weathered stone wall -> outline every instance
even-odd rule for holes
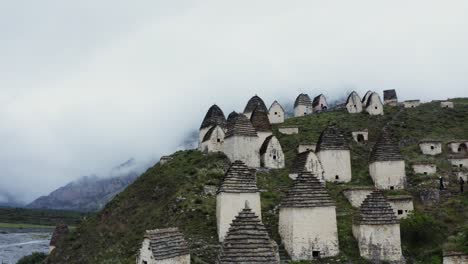
[[[136,262],[138,264],[143,264],[145,260],[147,264],[190,264],[190,257],[189,253],[188,255],[179,256],[162,260],[155,260],[153,257],[152,252],[150,248],[149,239],[145,238],[140,249],[139,255]]]
[[[414,164],[412,167],[414,171],[415,174],[420,174],[431,175],[436,173],[437,172],[437,168],[436,165],[432,164]]]
[[[313,108],[313,112],[317,112],[325,110],[324,109],[324,106],[326,110],[328,107],[328,103],[327,105],[326,98],[324,96],[320,96],[319,103],[314,107]]]
[[[258,136],[257,147],[259,149],[260,149],[266,138],[272,135],[272,133],[270,130],[269,132],[257,131]]]
[[[210,139],[201,143],[199,147],[199,150],[203,152],[221,152],[223,151],[223,147],[225,134],[222,128],[218,126],[217,126],[213,132],[212,133]]]
[[[285,166],[285,157],[281,147],[280,143],[276,137],[273,137],[270,141],[270,142],[265,153],[262,155],[261,160],[262,166],[266,168],[277,169],[284,168]]]
[[[440,143],[435,142],[433,143],[420,143],[419,146],[422,153],[426,155],[437,155],[442,153],[442,144]]]
[[[455,153],[459,153],[464,150],[466,150],[466,148],[462,148],[461,144],[467,144],[468,146],[468,142],[452,142],[448,143],[449,152]]]
[[[269,111],[269,115],[268,116],[271,124],[277,124],[284,123],[285,118],[285,114],[283,110],[279,104],[274,104],[270,107]]]
[[[444,101],[440,103],[440,106],[443,108],[454,108],[454,103],[452,102],[446,101]]]
[[[468,158],[451,158],[453,159],[449,159],[449,160],[453,167],[454,166],[460,168],[468,168]]]
[[[352,136],[354,140],[354,141],[359,142],[359,138],[358,140],[359,135],[362,135],[362,137],[365,143],[366,142],[368,141],[368,132],[366,131],[355,131],[357,132],[352,132]]]
[[[335,256],[339,254],[339,249],[337,227],[335,207],[317,207],[313,208],[281,208],[279,215],[279,232],[286,250],[293,260],[309,260],[313,259],[313,251],[319,251],[320,258]]]
[[[359,189],[348,189],[343,191],[343,193],[353,207],[359,208],[364,200],[366,199],[369,194],[373,192],[374,188],[361,188]]]
[[[405,184],[406,180],[405,165],[405,161],[377,161],[369,164],[369,172],[374,182],[375,187],[379,189],[404,189]]]
[[[190,264],[190,255],[183,255],[185,256],[180,256],[168,259],[162,260],[160,260],[154,261],[154,264]]]
[[[307,115],[312,113],[312,109],[307,106],[303,105],[299,105],[294,108],[294,115],[295,117],[299,117]]]
[[[247,166],[255,168],[260,167],[260,157],[258,143],[258,137],[233,136],[225,138],[224,145],[224,152],[231,162],[233,162],[236,160],[240,160],[244,162]]]
[[[249,206],[256,215],[261,219],[261,212],[260,193],[230,193],[222,192],[217,195],[216,200],[216,205],[217,227],[219,241],[222,242],[224,238],[227,233],[229,228],[232,221],[245,206],[247,200],[249,205]]]
[[[455,254],[453,255],[448,255],[443,257],[443,264],[467,264],[468,262],[468,254]]]
[[[307,151],[309,151],[310,150],[315,152],[316,148],[316,144],[300,144],[299,146],[298,144],[297,152],[300,153]]]
[[[297,127],[282,127],[278,128],[278,131],[283,134],[289,135],[294,134],[298,134],[299,132],[299,128]]]
[[[363,258],[376,262],[385,261],[400,261],[403,259],[401,246],[400,229],[399,224],[391,224],[389,225],[353,225],[353,234],[358,243],[360,254]]]
[[[371,100],[371,103],[367,106],[366,107],[366,112],[367,112],[371,115],[383,115],[384,113],[383,105],[381,100],[377,93],[373,93],[369,96],[368,100]]]
[[[311,172],[316,175],[319,180],[324,181],[324,170],[322,165],[318,157],[315,153],[312,152],[308,155],[306,163],[304,167],[304,171]],[[297,178],[298,174],[296,173],[291,173],[290,172],[289,177],[294,180]]]
[[[361,113],[363,109],[363,107],[361,101],[361,100],[358,95],[352,95],[346,106],[348,113]]]
[[[351,171],[351,159],[349,150],[323,150],[319,152],[318,151],[317,155],[322,165],[324,172],[324,177],[326,181],[335,182],[347,182],[351,181],[352,174]]]
[[[207,128],[203,128],[199,130],[199,145],[201,144],[205,135],[211,127],[205,127]]]
[[[398,219],[407,218],[410,213],[414,211],[414,208],[412,199],[393,199],[392,197],[388,197],[387,199],[393,210]]]
[[[422,103],[419,101],[404,101],[403,104],[404,108],[413,108],[417,107]]]

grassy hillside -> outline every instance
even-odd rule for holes
[[[68,225],[78,225],[81,219],[90,214],[88,214],[72,211],[54,210],[30,209],[16,208],[0,208],[0,227],[7,228],[31,228],[41,226],[54,226],[59,223],[64,223]]]
[[[296,154],[296,146],[302,142],[316,142],[321,131],[329,124],[334,123],[345,131],[352,148],[353,181],[347,184],[327,184],[327,188],[337,203],[339,238],[341,253],[339,257],[320,263],[367,263],[359,257],[357,245],[351,234],[352,217],[357,211],[351,207],[342,194],[342,190],[350,186],[372,186],[372,181],[368,173],[368,158],[370,150],[384,125],[390,126],[400,142],[403,154],[407,159],[407,172],[409,188],[404,191],[394,191],[386,194],[410,194],[414,196],[415,214],[401,223],[404,253],[409,263],[441,263],[443,245],[452,249],[468,251],[468,195],[455,193],[457,187],[454,182],[448,182],[452,192],[447,192],[437,206],[423,205],[419,199],[419,191],[438,187],[437,178],[412,174],[410,167],[413,161],[432,160],[439,166],[441,175],[451,176],[451,167],[446,160],[446,153],[433,158],[421,156],[416,142],[422,138],[449,139],[468,138],[468,99],[456,99],[456,109],[440,109],[437,103],[426,104],[414,109],[401,109],[394,107],[386,107],[384,116],[373,117],[363,113],[352,115],[342,112],[329,112],[305,117],[288,119],[285,125],[296,125],[300,127],[300,135],[282,135],[275,132],[282,144],[289,167]],[[163,165],[158,164],[151,168],[95,216],[89,218],[67,237],[49,259],[49,263],[133,263],[145,230],[173,226],[181,228],[190,244],[193,263],[213,263],[219,246],[216,238],[215,197],[205,192],[205,186],[217,186],[222,178],[223,172],[228,166],[228,160],[221,154],[204,155],[194,150],[175,153],[173,160]],[[272,237],[279,242],[277,231],[277,205],[291,182],[287,176],[288,169],[258,172],[258,184],[261,189],[263,221],[269,230]],[[366,146],[351,142],[351,132],[365,128],[369,130],[370,141]]]

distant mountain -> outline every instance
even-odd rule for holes
[[[111,170],[111,175],[120,175],[118,176],[102,178],[95,176],[85,176],[64,186],[57,189],[46,196],[41,196],[25,207],[27,208],[42,209],[47,209],[68,210],[89,212],[98,211],[118,194],[134,181],[138,177],[139,173],[135,171],[131,170],[134,164],[134,159],[129,160],[117,166]]]
[[[0,207],[23,207],[24,205],[24,203],[19,202],[11,193],[7,191],[0,188]]]

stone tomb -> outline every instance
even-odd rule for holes
[[[216,263],[219,264],[245,264],[249,263],[264,264],[279,264],[280,261],[277,243],[270,238],[266,229],[257,215],[249,207],[248,203],[246,202],[244,209],[240,211],[232,222],[228,232],[222,244]]]
[[[368,196],[363,202],[360,208],[359,213],[355,218],[353,222],[353,234],[358,243],[361,257],[369,260],[375,263],[379,263],[383,261],[390,262],[404,262],[402,253],[399,221],[395,215],[390,205],[380,191],[375,191]]]
[[[328,109],[328,105],[326,99],[326,98],[322,93],[314,98],[313,103],[312,101],[313,112],[319,112],[324,111]]]
[[[291,135],[294,134],[298,134],[299,132],[299,128],[295,126],[281,126],[283,127],[279,127],[278,130],[281,134]]]
[[[367,113],[368,113],[371,115],[384,115],[384,111],[383,104],[378,94],[374,92],[371,92],[365,99],[366,103],[364,107]]]
[[[358,131],[352,132],[352,136],[354,141],[358,143],[364,144],[368,142],[368,130],[366,129],[362,131]]]
[[[251,207],[261,219],[261,213],[260,192],[256,184],[256,178],[254,172],[247,167],[242,161],[235,161],[228,170],[217,192],[216,201],[216,206],[217,228],[219,241],[222,242],[224,239],[231,223],[235,217],[244,207],[247,200]]]
[[[264,102],[259,96],[255,95],[247,103],[243,113],[249,120],[254,110],[258,108],[258,109],[267,113],[268,113],[268,110]]]
[[[358,208],[360,207],[362,203],[367,197],[369,195],[375,190],[375,187],[371,186],[367,187],[363,186],[364,187],[351,187],[343,190],[344,195],[353,207]]]
[[[310,97],[309,96],[309,95],[301,93],[302,94],[299,94],[295,101],[294,106],[294,117],[298,117],[308,115],[312,113],[313,111],[312,106],[312,102]]]
[[[443,108],[454,108],[454,103],[449,101],[443,101],[441,102],[440,103],[440,107]]]
[[[406,218],[414,209],[412,196],[408,195],[399,195],[397,196],[388,196],[387,199],[393,210],[398,219]]]
[[[388,105],[395,106],[397,105],[398,101],[396,90],[392,89],[390,90],[384,90],[383,92],[384,104]]]
[[[468,156],[452,155],[451,157],[450,155],[448,159],[452,166],[460,169],[468,168]]]
[[[354,91],[348,96],[346,103],[345,103],[347,111],[352,114],[356,113],[360,113],[363,111],[363,107],[360,96]]]
[[[139,264],[190,264],[190,254],[188,245],[181,232],[176,228],[168,228],[164,229],[147,230],[145,234],[143,242],[138,255],[136,263]]]
[[[257,107],[253,112],[251,115],[250,122],[257,132],[258,138],[258,148],[260,149],[266,138],[272,135],[272,127],[269,120],[268,116],[268,112],[265,111],[261,108]]]
[[[448,148],[451,153],[462,154],[468,154],[468,141],[464,140],[459,140],[461,141],[451,141],[447,143]]]
[[[262,145],[260,149],[261,161],[261,166],[266,168],[275,169],[280,169],[285,167],[285,157],[281,146],[279,140],[275,136],[271,135],[272,136],[267,137]]]
[[[298,145],[297,150],[298,153],[302,153],[306,151],[311,151],[315,152],[316,148],[316,144],[312,143],[302,143]]]
[[[413,170],[415,174],[433,175],[434,174],[437,172],[437,167],[435,164],[427,163],[416,163],[412,165]]]
[[[284,123],[285,117],[285,112],[282,106],[276,101],[274,101],[270,107],[268,116],[271,124],[277,124]]]
[[[404,108],[413,108],[417,107],[421,104],[420,100],[406,100],[408,101],[404,101],[403,104]]]
[[[211,128],[211,129],[207,131],[199,147],[199,150],[206,153],[215,152],[223,152],[223,146],[224,142],[225,134],[224,130],[218,125],[216,125]]]
[[[298,177],[280,204],[279,219],[279,233],[285,248],[293,261],[306,260],[311,260],[319,258],[333,257],[339,254],[339,248],[335,205],[321,182],[314,175],[309,172],[303,172]]]
[[[324,170],[320,161],[316,154],[312,151],[304,151],[306,152],[299,153],[296,157],[292,166],[289,173],[289,177],[294,180],[301,173],[305,171],[310,172],[318,177],[320,180],[325,181],[323,176]]]
[[[199,130],[199,143],[200,145],[204,138],[206,133],[214,126],[219,126],[223,129],[226,129],[226,119],[224,114],[222,110],[216,105],[214,105],[209,108],[203,120]]]
[[[423,140],[419,142],[419,146],[422,153],[426,155],[430,155],[434,156],[442,153],[442,142],[437,140]]]

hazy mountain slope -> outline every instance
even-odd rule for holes
[[[452,170],[446,159],[448,153],[444,147],[444,154],[434,157],[425,157],[420,154],[417,142],[424,137],[446,140],[468,137],[468,99],[456,99],[456,109],[441,109],[437,103],[429,103],[413,109],[402,109],[394,107],[386,107],[384,116],[370,116],[364,113],[352,115],[342,112],[329,112],[298,118],[288,119],[285,125],[298,125],[301,132],[297,135],[281,135],[274,129],[286,154],[286,165],[290,166],[295,157],[297,144],[304,141],[316,142],[322,130],[330,123],[334,123],[345,132],[351,147],[353,178],[351,182],[346,184],[327,183],[327,188],[337,205],[337,216],[340,248],[341,254],[332,260],[324,260],[323,263],[368,263],[359,257],[359,252],[351,231],[353,215],[357,213],[344,198],[342,190],[350,186],[372,186],[372,181],[368,173],[368,160],[370,151],[384,125],[393,130],[407,162],[408,189],[403,191],[389,191],[385,194],[408,194],[413,196],[415,207],[414,216],[401,222],[402,246],[408,263],[441,263],[442,247],[449,239],[456,242],[454,248],[468,251],[468,193],[461,195],[456,192],[458,187],[451,176],[449,183],[449,190],[441,195],[440,202],[433,205],[424,204],[419,200],[420,191],[438,188],[437,177],[413,175],[410,163],[421,159],[430,160],[438,165],[440,175],[450,177]],[[206,155],[194,150],[175,153],[173,160],[163,165],[156,164],[108,204],[101,212],[85,221],[61,243],[59,247],[49,258],[48,263],[133,263],[146,229],[177,226],[183,231],[189,242],[192,256],[192,263],[213,263],[219,246],[216,239],[216,228],[215,197],[204,193],[205,185],[218,185],[228,162],[222,153]],[[280,242],[277,230],[278,213],[277,206],[291,182],[288,177],[288,169],[258,172],[257,177],[258,186],[262,191],[262,219],[275,241]],[[350,132],[369,128],[370,137],[367,145],[357,144],[350,139]]]

